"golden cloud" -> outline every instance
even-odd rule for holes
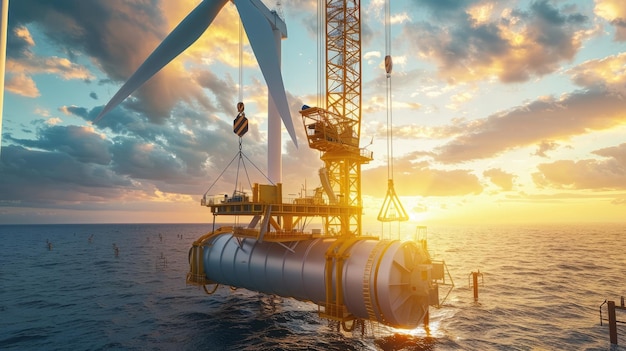
[[[620,41],[626,41],[626,7],[624,4],[623,0],[595,0],[595,6],[594,11],[596,15],[605,19],[615,26],[615,40]]]
[[[572,76],[572,80],[577,84],[584,87],[608,86],[612,89],[617,89],[624,91],[626,84],[626,53],[619,53],[621,54],[611,56],[601,59],[587,61],[566,72]]]

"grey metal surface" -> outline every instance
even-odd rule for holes
[[[342,272],[342,286],[344,294],[344,305],[355,318],[374,319],[389,325],[408,328],[414,328],[421,322],[428,307],[428,288],[430,281],[430,266],[425,263],[429,256],[413,242],[385,241],[363,239],[355,242],[348,250]],[[239,241],[230,234],[223,234],[215,238],[204,247],[204,265],[207,278],[213,282],[270,294],[310,301],[323,306],[326,300],[325,281],[326,251],[335,239],[314,239],[285,244],[289,249],[280,244],[246,239]],[[332,282],[336,281],[334,265]]]

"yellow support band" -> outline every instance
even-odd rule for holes
[[[343,266],[345,258],[349,257],[346,253],[349,248],[355,243],[363,238],[355,236],[339,236],[334,243],[330,245],[326,252],[326,272],[325,276],[326,288],[326,296],[325,317],[342,321],[352,319],[344,315],[343,292],[342,284],[343,274]],[[335,263],[335,293],[333,298],[332,277],[333,260]]]
[[[387,240],[381,240],[376,245],[369,255],[364,272],[363,281],[363,287],[364,301],[368,315],[368,319],[373,320],[377,320],[376,314],[373,308],[374,304],[371,288],[370,290],[371,282],[371,277],[372,269],[374,269],[374,280],[373,284],[374,292],[376,292],[378,272],[381,260],[379,258],[389,247],[391,241]],[[375,294],[376,299],[375,303],[378,312],[381,310],[377,300],[377,294]]]
[[[201,245],[206,241],[211,238],[215,236],[233,231],[233,227],[231,226],[226,226],[216,229],[215,231],[209,232],[203,235],[193,242],[193,246],[196,246]]]
[[[204,286],[209,283],[204,270],[203,258],[204,244],[210,240],[210,239],[222,234],[232,232],[234,228],[231,226],[224,226],[226,227],[221,227],[214,231],[205,234],[199,238],[193,243],[189,253],[190,269],[186,278],[186,284],[193,285]]]
[[[375,289],[376,289],[378,285],[379,267],[380,269],[381,260],[377,260],[375,268],[374,281],[374,285]],[[386,320],[384,315],[383,315],[379,300],[378,299],[378,294],[376,294],[375,297],[375,301],[376,308],[380,313],[380,318],[383,322],[384,321]],[[381,251],[380,256],[384,256],[390,247],[391,245],[390,246],[391,241],[387,241],[385,246],[384,247]]]

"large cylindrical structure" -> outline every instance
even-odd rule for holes
[[[323,306],[327,301],[326,281],[333,284],[332,291],[337,291],[336,281],[339,275],[344,305],[349,313],[356,318],[375,320],[394,327],[415,328],[420,324],[428,310],[431,268],[428,255],[421,247],[412,242],[368,239],[359,239],[331,248],[337,238],[321,238],[285,243],[262,242],[252,239],[241,239],[229,234],[220,234],[203,243],[203,258],[204,270],[209,281],[260,292],[310,301]],[[333,258],[333,250],[340,250],[344,253]],[[332,272],[332,279],[326,279],[327,272]]]

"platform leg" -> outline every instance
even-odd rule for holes
[[[616,317],[615,306],[615,302],[613,301],[608,301],[607,305],[608,307],[609,330],[610,338],[610,343],[614,345],[618,344],[617,336]]]
[[[472,272],[473,278],[473,288],[474,300],[477,301],[478,299],[478,272]]]

